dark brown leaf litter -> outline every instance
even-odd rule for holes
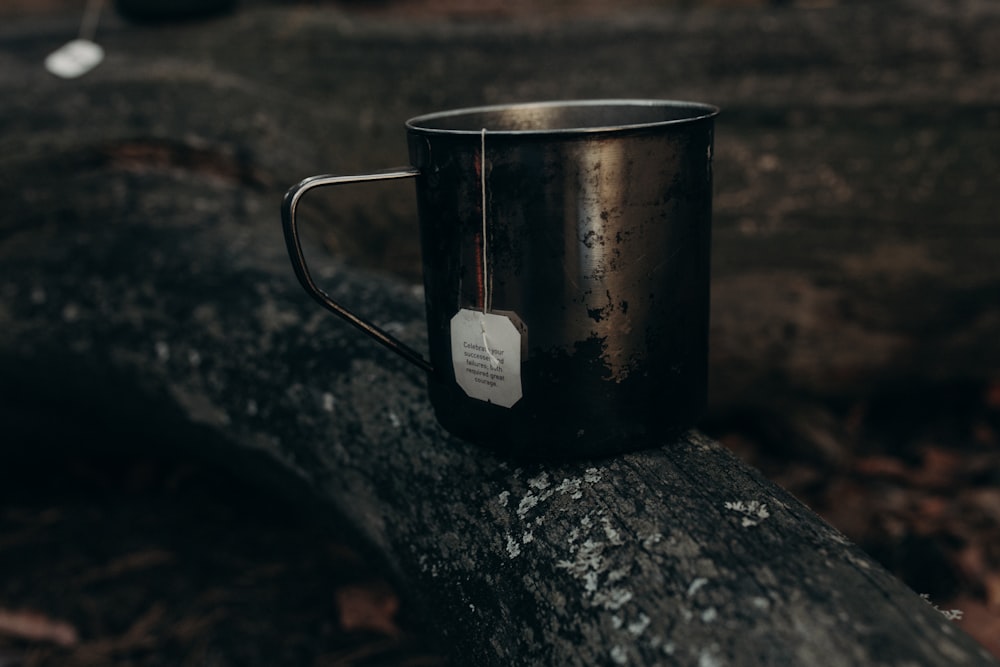
[[[817,418],[815,404],[803,406],[788,405],[786,414],[755,415],[749,412],[710,424],[713,434],[820,514],[968,632],[1000,658],[1000,380],[989,383],[962,383],[948,386],[899,388],[872,400],[823,410],[822,418]],[[808,414],[810,424],[823,426],[821,431],[806,431],[798,426],[799,414]]]
[[[396,595],[378,571],[328,530],[305,522],[291,510],[219,470],[189,463],[91,458],[31,465],[4,461],[0,471],[0,667],[131,665],[137,666],[230,665],[361,666],[442,664],[408,623]]]

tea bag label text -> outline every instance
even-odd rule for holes
[[[462,309],[451,320],[451,340],[453,367],[457,384],[472,398],[492,403],[504,407],[512,407],[522,397],[521,376],[521,334],[508,317],[492,313]]]

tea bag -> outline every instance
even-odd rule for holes
[[[47,71],[56,76],[66,79],[77,78],[87,73],[99,65],[104,60],[104,51],[102,47],[93,41],[102,5],[104,0],[88,0],[81,23],[81,27],[78,37],[65,44],[47,56],[44,63]]]
[[[521,374],[522,325],[518,327],[513,321],[521,322],[516,315],[491,312],[488,248],[485,141],[487,129],[481,130],[480,175],[482,219],[481,239],[482,291],[482,310],[461,309],[450,322],[453,367],[457,383],[469,397],[504,407],[512,407],[522,397]]]
[[[470,397],[507,408],[512,407],[522,397],[521,374],[521,333],[510,318],[503,314],[482,312],[477,310],[461,309],[451,320],[452,359],[456,382]]]

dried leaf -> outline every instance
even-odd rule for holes
[[[990,383],[986,388],[984,400],[987,407],[995,409],[1000,409],[1000,380],[997,380]]]
[[[68,647],[76,645],[79,641],[78,633],[75,627],[69,623],[51,618],[42,613],[28,610],[13,611],[0,608],[0,634],[30,641],[54,643],[58,645]]]
[[[108,564],[85,573],[79,578],[78,583],[83,584],[91,583],[99,580],[113,578],[132,572],[143,570],[172,562],[174,558],[173,554],[161,549],[154,548],[128,553],[113,560]]]
[[[166,615],[166,609],[162,603],[154,603],[144,614],[135,619],[127,631],[122,635],[103,638],[87,642],[81,645],[79,651],[81,655],[90,660],[96,660],[112,655],[125,653],[139,649],[150,648],[156,646],[157,638],[154,632]]]
[[[336,598],[339,610],[341,626],[346,630],[369,630],[396,637],[400,631],[394,619],[399,607],[399,600],[384,582],[371,582],[342,587],[336,591]]]
[[[955,559],[955,563],[960,573],[966,578],[971,581],[979,581],[984,577],[988,570],[986,559],[983,548],[978,544],[973,543],[968,545],[956,554]]]
[[[822,505],[815,507],[825,519],[844,533],[856,541],[862,541],[871,526],[876,507],[867,493],[865,485],[842,477],[835,477],[827,484]]]
[[[220,607],[201,614],[188,615],[174,622],[168,633],[186,645],[193,642],[199,637],[208,636],[216,624],[227,617],[227,612],[225,608]]]
[[[994,529],[1000,525],[1000,488],[994,487],[985,487],[964,492],[962,495],[963,501],[970,506],[969,509],[975,512],[993,524]]]
[[[987,605],[988,609],[1000,619],[1000,572],[990,572],[984,576],[982,582],[984,587]]]
[[[970,597],[959,597],[950,601],[946,606],[962,610],[963,614],[959,624],[961,628],[975,639],[995,656],[1000,656],[1000,615],[992,614],[986,606],[980,601]]]
[[[996,445],[1000,439],[996,430],[988,423],[984,421],[974,423],[972,427],[972,438],[977,444],[990,446],[991,445]]]
[[[855,470],[859,473],[866,476],[898,478],[905,478],[911,475],[911,470],[900,460],[894,457],[882,456],[868,456],[857,460],[854,465]]]
[[[910,513],[909,520],[912,524],[911,532],[918,535],[934,536],[940,533],[942,526],[948,523],[948,518],[953,504],[951,500],[937,495],[931,495],[923,497],[914,498],[915,512]]]
[[[923,466],[913,481],[924,487],[947,488],[951,487],[955,479],[959,478],[964,458],[962,453],[953,449],[934,446],[928,446],[922,449],[922,460]]]

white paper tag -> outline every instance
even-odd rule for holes
[[[509,317],[498,314],[466,309],[462,309],[452,319],[450,324],[453,365],[456,381],[469,397],[510,408],[522,398],[521,372],[521,333]]]
[[[45,60],[45,67],[51,74],[67,79],[77,78],[90,71],[102,62],[104,55],[102,47],[92,41],[84,39],[76,39],[67,43],[47,56]]]

